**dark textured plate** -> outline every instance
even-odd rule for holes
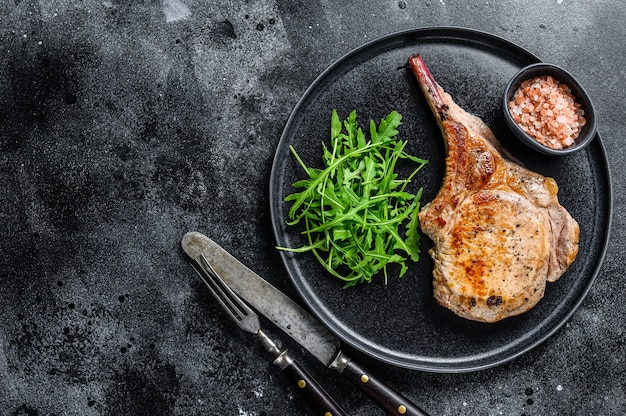
[[[358,119],[364,126],[372,118],[377,121],[395,109],[404,116],[400,131],[401,138],[409,139],[408,152],[428,159],[430,163],[415,180],[415,187],[424,186],[423,203],[431,200],[439,189],[444,173],[444,147],[440,132],[416,81],[406,65],[409,56],[420,53],[437,80],[460,106],[484,119],[507,149],[531,169],[556,179],[560,186],[559,199],[581,226],[580,252],[575,263],[557,282],[548,284],[544,298],[530,312],[493,324],[483,324],[462,319],[436,304],[432,295],[432,261],[426,251],[433,245],[427,237],[422,238],[422,257],[402,279],[391,277],[386,286],[380,281],[343,290],[341,283],[330,276],[319,266],[311,253],[297,254],[281,252],[289,276],[306,305],[343,341],[358,350],[386,363],[413,369],[442,372],[461,372],[487,368],[517,357],[547,339],[568,320],[585,297],[597,274],[605,252],[611,219],[611,183],[605,150],[599,137],[581,152],[560,158],[540,156],[518,143],[506,129],[500,109],[502,92],[510,78],[521,68],[540,60],[529,52],[503,39],[477,31],[454,28],[428,28],[402,32],[381,38],[351,52],[333,64],[317,78],[298,103],[288,121],[276,153],[270,183],[271,213],[277,245],[297,248],[306,242],[297,228],[285,226],[289,206],[283,199],[293,191],[291,184],[305,176],[288,148],[292,144],[309,166],[321,166],[321,141],[327,141],[331,110],[337,109],[341,118],[357,108]]]

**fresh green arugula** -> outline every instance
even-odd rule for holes
[[[356,111],[352,111],[346,120],[340,121],[337,111],[333,109],[331,119],[331,148],[322,143],[324,168],[320,169],[307,166],[292,146],[290,150],[304,170],[308,178],[295,182],[292,186],[300,191],[287,196],[284,201],[293,202],[289,210],[289,226],[303,222],[308,244],[299,248],[279,248],[295,252],[312,252],[326,270],[344,282],[344,288],[363,282],[370,282],[375,275],[382,271],[386,285],[388,277],[387,264],[395,263],[400,265],[399,276],[403,276],[408,268],[406,263],[407,257],[418,262],[420,252],[418,226],[418,216],[422,187],[415,195],[405,190],[410,181],[429,161],[405,153],[406,141],[396,139],[402,116],[394,110],[377,125],[372,119],[369,123],[369,139],[358,125]],[[417,166],[406,179],[399,179],[395,169],[398,162],[403,159],[413,161]]]

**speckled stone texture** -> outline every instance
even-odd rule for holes
[[[423,26],[460,26],[483,30],[506,38],[577,75],[597,106],[600,133],[608,153],[614,180],[614,216],[608,253],[593,289],[572,319],[545,344],[503,366],[469,374],[430,374],[390,367],[349,352],[433,415],[626,415],[625,287],[623,276],[626,233],[626,154],[623,150],[626,52],[623,31],[626,13],[621,0],[579,1],[562,0],[498,1],[405,0],[346,2],[270,0],[234,1],[8,0],[0,3],[0,317],[0,415],[312,415],[255,339],[233,327],[195,278],[178,245],[185,231],[203,231],[285,292],[295,297],[273,245],[269,212],[268,183],[273,155],[284,125],[294,105],[315,77],[337,58],[368,41],[391,32]],[[378,415],[380,410],[337,374],[322,367],[280,333],[274,332],[352,415]]]

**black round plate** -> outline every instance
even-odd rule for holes
[[[485,120],[506,148],[530,169],[555,178],[560,186],[559,199],[581,226],[580,251],[574,264],[557,282],[548,284],[545,295],[538,305],[527,313],[492,324],[477,323],[460,318],[435,303],[432,294],[432,261],[427,251],[433,244],[426,236],[422,238],[422,255],[420,261],[412,264],[404,278],[391,277],[386,286],[381,280],[344,290],[341,283],[323,270],[311,253],[280,252],[289,276],[308,308],[343,341],[359,351],[384,362],[411,369],[440,372],[464,372],[491,367],[517,357],[547,339],[568,320],[585,297],[599,270],[606,248],[611,218],[611,182],[605,150],[598,136],[584,151],[560,158],[538,155],[518,143],[506,129],[501,112],[501,95],[509,79],[521,68],[540,60],[529,52],[501,38],[478,31],[455,28],[425,28],[396,33],[371,42],[351,52],[333,64],[316,79],[297,104],[287,123],[276,152],[270,183],[271,214],[277,245],[296,248],[306,243],[298,228],[286,226],[288,207],[283,198],[295,190],[290,185],[305,175],[288,148],[293,146],[308,166],[321,167],[321,141],[329,141],[330,117],[333,108],[344,118],[355,108],[361,125],[366,126],[370,119],[379,120],[394,109],[404,115],[399,137],[409,140],[408,152],[431,161],[414,180],[415,187],[424,186],[423,204],[431,200],[439,190],[444,174],[445,151],[440,131],[413,75],[406,65],[410,55],[421,54],[436,79],[461,107]]]

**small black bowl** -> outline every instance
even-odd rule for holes
[[[550,64],[542,63],[538,63],[526,67],[521,70],[511,79],[506,87],[503,97],[503,110],[506,123],[515,136],[523,143],[532,149],[544,154],[556,156],[566,155],[581,150],[589,144],[596,134],[596,119],[594,107],[587,93],[574,77],[569,73],[560,67]],[[541,144],[523,130],[512,118],[508,105],[515,92],[520,86],[523,81],[542,75],[549,75],[569,87],[577,103],[581,105],[586,121],[578,137],[572,145],[562,149],[553,149]]]

